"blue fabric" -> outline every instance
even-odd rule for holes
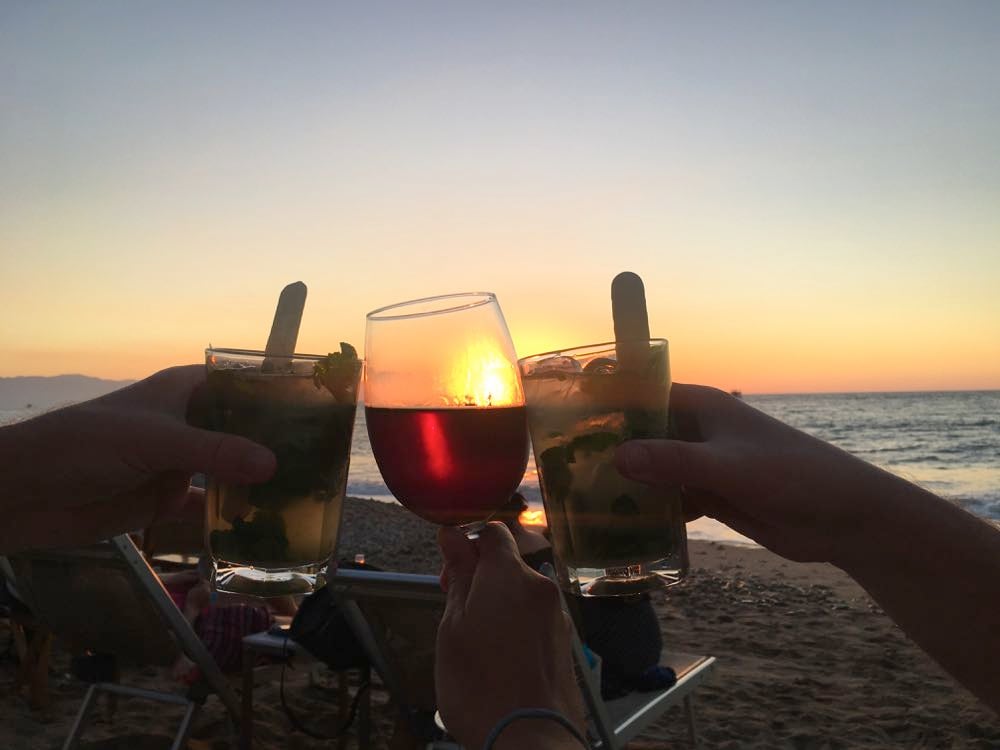
[[[636,683],[636,689],[640,691],[649,691],[665,689],[670,687],[676,683],[677,679],[676,674],[672,668],[659,665],[654,665],[643,672],[638,679]]]

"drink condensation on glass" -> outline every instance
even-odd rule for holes
[[[536,355],[519,360],[527,407],[528,423],[561,585],[572,593],[587,596],[627,595],[678,582],[687,574],[686,530],[678,491],[647,485],[621,477],[614,464],[615,447],[629,439],[666,437],[668,433],[668,406],[670,383],[667,341],[656,339],[626,344],[607,343]]]
[[[296,354],[290,357],[267,357],[260,351],[213,349],[206,350],[208,403],[205,418],[207,428],[240,435],[270,448],[277,457],[277,469],[272,479],[257,485],[238,485],[209,478],[206,506],[206,535],[213,562],[213,584],[216,590],[264,596],[311,592],[334,550],[338,537],[347,478],[361,364],[350,345],[342,345],[343,352],[324,357]]]

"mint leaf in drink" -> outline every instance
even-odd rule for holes
[[[338,403],[353,403],[360,370],[361,362],[354,347],[348,343],[341,342],[341,352],[330,353],[324,358],[316,363],[313,374],[313,380],[316,388],[325,387],[334,397]]]

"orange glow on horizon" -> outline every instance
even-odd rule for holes
[[[717,334],[702,338],[677,336],[671,340],[671,371],[674,382],[706,384],[725,390],[739,389],[745,394],[902,391],[993,390],[1000,388],[1000,354],[972,345],[962,346],[940,339],[950,350],[939,349],[931,362],[920,348],[897,338],[894,346],[886,341],[880,353],[873,345],[837,345],[822,353],[800,340],[768,341],[755,349]],[[48,348],[12,347],[0,363],[0,377],[81,374],[110,380],[141,379],[167,367],[182,364],[203,364],[206,342],[186,344],[170,339],[134,345],[85,347],[59,343]],[[597,341],[598,336],[576,335],[561,337],[541,332],[518,342],[519,357],[559,348],[560,343],[578,344]],[[485,403],[497,404],[501,380],[494,382],[488,376],[483,387],[467,390],[468,372],[463,370],[461,386],[454,389],[456,404],[467,394]],[[298,348],[303,351],[319,352],[330,350],[326,336],[315,337]],[[234,336],[223,340],[237,344],[254,343],[249,336]],[[342,339],[354,342],[364,339],[357,334]]]
[[[1000,389],[1000,349],[995,334],[997,318],[986,310],[965,316],[938,314],[932,317],[878,314],[863,310],[813,311],[807,316],[778,316],[766,309],[752,308],[741,317],[727,301],[733,292],[721,287],[715,293],[721,310],[710,311],[695,300],[681,299],[669,307],[649,293],[650,330],[669,339],[672,378],[675,382],[707,384],[725,390],[739,389],[746,395],[773,393],[983,390]],[[168,297],[127,298],[124,303],[137,314],[127,317],[97,305],[104,298],[82,299],[67,288],[56,289],[51,305],[5,331],[0,377],[80,374],[112,380],[144,378],[163,368],[181,364],[204,364],[204,348],[210,344],[243,348],[262,348],[273,312],[273,283],[260,283],[245,306],[253,315],[233,316],[234,300],[215,301],[208,293],[183,305]],[[524,289],[497,287],[519,357],[611,339],[610,316],[600,302],[567,301],[564,313],[554,305],[543,306]],[[356,299],[335,295],[322,280],[313,282],[297,350],[321,354],[338,349],[338,341],[349,341],[362,353],[364,346],[364,313],[380,295],[378,285],[358,290]],[[476,345],[449,375],[451,405],[518,403],[507,394],[517,378],[498,352]],[[421,287],[415,283],[397,296],[417,296]],[[656,273],[646,273],[648,290],[658,287]]]

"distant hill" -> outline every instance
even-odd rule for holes
[[[76,374],[46,377],[30,376],[0,377],[0,410],[22,410],[29,407],[40,412],[56,406],[91,399],[131,384],[134,380],[108,380]]]

